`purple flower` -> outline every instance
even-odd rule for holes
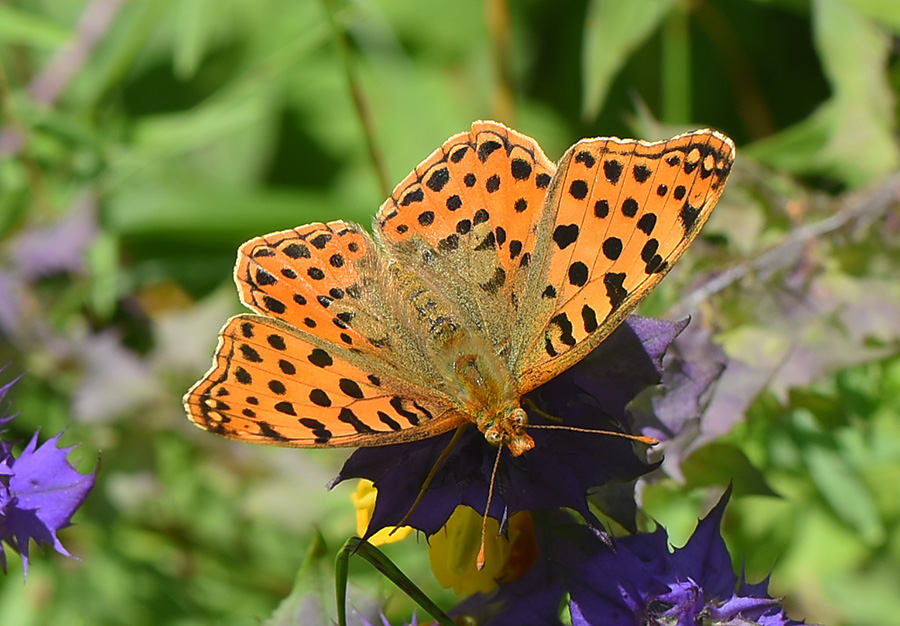
[[[708,516],[699,523],[693,535],[684,547],[670,552],[666,530],[660,527],[653,533],[639,533],[615,540],[612,548],[588,528],[562,513],[554,512],[536,523],[537,536],[543,558],[540,564],[514,583],[502,584],[493,594],[472,596],[454,609],[450,614],[473,616],[486,626],[509,624],[550,626],[563,623],[559,617],[560,604],[568,593],[572,626],[692,626],[699,624],[726,626],[796,626],[802,623],[787,618],[778,600],[768,596],[766,580],[752,586],[733,572],[730,557],[720,533],[722,516],[731,493],[730,487]]]
[[[38,433],[36,433],[18,457],[13,456],[11,443],[0,440],[0,565],[6,572],[6,555],[3,542],[22,555],[24,568],[27,572],[30,539],[40,544],[48,544],[61,554],[70,556],[57,537],[57,531],[69,525],[72,516],[94,485],[96,470],[86,475],[80,474],[67,462],[67,455],[75,447],[58,448],[57,444],[62,432],[38,447]],[[2,400],[17,379],[0,388],[0,403]],[[13,419],[15,415],[0,417],[0,428]]]
[[[777,600],[767,596],[767,581],[754,585],[748,584],[733,572],[730,557],[720,533],[722,517],[731,493],[730,487],[708,516],[702,520],[685,547],[669,552],[666,530],[660,527],[654,532],[632,535],[617,542],[615,551],[602,550],[575,568],[574,585],[570,585],[572,626],[661,625],[691,626],[698,623],[741,626],[754,623],[775,626],[793,626],[801,623],[788,618]]]
[[[535,440],[535,448],[518,457],[502,450],[489,516],[503,521],[516,512],[562,507],[574,509],[598,529],[601,525],[590,510],[586,495],[589,489],[614,481],[628,482],[655,468],[638,455],[631,441],[613,436],[570,431],[533,429],[529,433]],[[661,360],[666,348],[685,325],[632,316],[583,361],[525,397],[546,413],[561,419],[561,423],[574,428],[628,432],[629,417],[625,406],[643,389],[660,381]],[[428,475],[453,436],[453,432],[421,441],[355,451],[331,485],[352,478],[366,478],[374,482],[378,495],[367,537],[383,527],[396,526],[410,509]],[[485,508],[496,451],[476,428],[469,428],[435,473],[432,483],[405,523],[431,535],[439,530],[457,507],[464,504],[480,512]],[[526,402],[531,425],[549,423]]]

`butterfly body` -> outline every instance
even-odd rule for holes
[[[699,231],[722,191],[735,154],[731,141],[712,131],[698,131],[655,143],[609,138],[586,139],[575,144],[555,167],[533,140],[494,122],[475,122],[471,131],[450,138],[400,183],[375,216],[372,234],[349,222],[316,223],[255,238],[241,247],[234,275],[243,301],[255,314],[236,315],[222,329],[212,369],[184,397],[189,417],[203,428],[231,438],[285,446],[328,447],[382,445],[427,438],[473,422],[489,441],[520,455],[535,445],[527,433],[521,397],[583,358],[625,318],[672,267]]]
[[[440,282],[430,283],[420,274],[409,272],[409,262],[390,260],[388,271],[380,274],[386,279],[374,292],[397,295],[380,304],[391,311],[380,311],[379,317],[397,320],[395,336],[403,337],[415,355],[427,357],[428,365],[419,371],[425,378],[423,383],[446,399],[461,422],[475,424],[492,445],[506,445],[516,456],[533,447],[533,439],[523,431],[528,418],[519,405],[520,395],[504,347],[509,345],[511,337],[499,336],[493,341],[485,335],[483,328],[470,312],[445,296]],[[372,310],[378,305],[361,303],[362,307]],[[386,251],[379,258],[388,256]],[[432,277],[439,275],[430,271]]]

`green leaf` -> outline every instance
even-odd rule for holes
[[[871,494],[854,470],[838,451],[820,446],[809,446],[803,453],[811,478],[831,508],[843,522],[855,528],[860,537],[870,545],[875,545],[884,540],[886,532]]]
[[[90,60],[79,73],[66,95],[80,106],[88,109],[93,106],[110,90],[114,89],[120,85],[125,75],[132,69],[135,59],[144,49],[149,39],[153,36],[172,0],[146,0],[142,2],[126,2],[117,15],[110,29],[104,36],[103,43],[93,51]]]
[[[744,153],[764,162],[773,168],[798,174],[813,174],[830,176],[851,187],[859,187],[884,177],[900,168],[900,152],[895,141],[894,99],[888,73],[891,40],[887,31],[865,17],[850,4],[851,0],[815,0],[813,15],[814,42],[833,95],[804,120],[772,136],[748,146]]]
[[[588,8],[585,23],[584,47],[582,53],[582,77],[584,88],[582,103],[582,114],[585,119],[595,119],[604,102],[610,85],[616,74],[625,64],[630,54],[656,30],[674,5],[674,0],[592,0]]]
[[[318,626],[325,626],[332,623],[332,597],[324,583],[327,551],[322,533],[316,532],[305,559],[298,571],[290,595],[284,599],[270,617],[262,622],[263,626],[297,626],[301,625]]]
[[[896,32],[900,33],[900,4],[895,0],[848,0],[846,1],[862,14],[873,19],[880,21],[894,29]]]
[[[831,102],[833,127],[828,142],[819,158],[828,172],[852,186],[863,185],[897,170],[900,165],[900,153],[895,143],[894,102],[886,70],[892,42],[888,33],[865,18],[844,0],[815,0],[813,17],[814,37],[819,57],[834,94]]]
[[[74,32],[50,21],[14,8],[6,4],[0,4],[0,44],[11,44],[30,45],[38,47],[55,47],[63,45],[72,38]]]
[[[735,492],[741,495],[760,495],[775,496],[779,495],[768,484],[762,472],[756,468],[742,450],[730,444],[712,443],[693,452],[682,464],[682,470],[688,484],[695,486],[726,485],[730,482],[734,483]]]
[[[116,195],[109,205],[107,216],[109,226],[112,231],[131,238],[159,238],[175,245],[191,243],[195,248],[254,236],[264,232],[283,229],[287,225],[330,220],[337,212],[326,196],[313,193],[277,192],[232,190],[211,186],[170,184],[166,187],[152,188],[130,187],[127,192]]]
[[[175,74],[179,79],[188,80],[192,78],[199,66],[211,35],[213,20],[217,6],[215,0],[193,0],[175,4],[174,8],[176,33],[173,42],[173,57]]]

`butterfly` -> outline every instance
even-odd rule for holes
[[[212,368],[184,397],[189,418],[203,429],[234,439],[282,446],[327,447],[381,446],[431,437],[473,423],[490,443],[519,456],[534,447],[521,397],[577,363],[606,338],[664,277],[695,238],[720,197],[735,158],[732,140],[712,130],[700,130],[655,143],[610,137],[579,140],[554,166],[534,140],[497,122],[479,121],[469,131],[452,136],[398,185],[374,217],[372,234],[352,222],[313,223],[251,239],[240,247],[234,276],[243,303],[255,313],[233,316],[221,330]]]

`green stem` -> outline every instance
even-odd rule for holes
[[[434,618],[442,626],[456,626],[455,622],[451,619],[418,588],[386,555],[363,539],[356,537],[350,537],[337,555],[335,577],[338,620],[339,626],[347,626],[346,611],[347,583],[350,557],[355,554],[365,559],[388,578],[420,607]]]
[[[512,65],[510,13],[508,0],[487,0],[485,6],[488,30],[491,46],[494,66],[495,86],[492,96],[493,114],[496,119],[511,125],[515,125],[516,119]]]
[[[338,23],[334,11],[333,0],[322,0],[334,38],[337,43],[346,80],[348,84],[356,113],[362,127],[368,152],[376,174],[382,198],[390,197],[391,190],[388,173],[378,145],[367,99],[357,75],[352,53],[345,31]]]
[[[691,59],[690,36],[690,18],[688,10],[681,5],[669,12],[663,27],[662,35],[662,120],[669,124],[684,124],[689,122],[691,117],[691,78],[690,65]]]
[[[13,106],[11,94],[4,66],[0,62],[0,121],[0,132],[14,134],[18,134],[20,145],[9,153],[8,156],[17,156],[22,162],[28,177],[33,199],[32,207],[39,213],[52,210],[52,204],[41,167],[31,154],[29,144],[29,131],[19,119]]]

